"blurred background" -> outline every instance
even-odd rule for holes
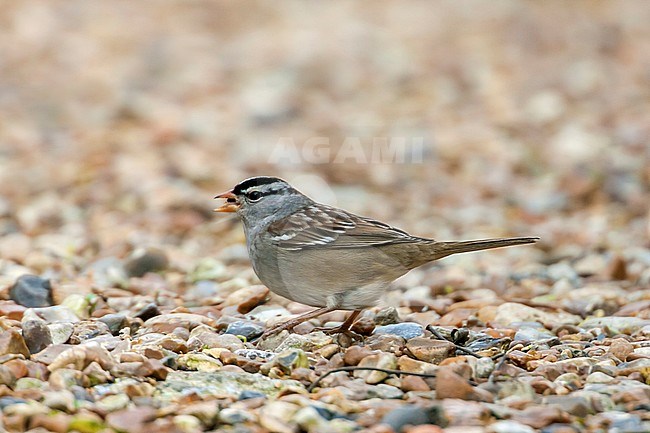
[[[63,268],[70,272],[101,256],[123,256],[137,246],[162,246],[179,267],[243,242],[242,230],[234,219],[210,211],[217,205],[212,198],[248,176],[279,175],[317,199],[389,222],[417,235],[446,239],[509,235],[537,235],[544,238],[538,249],[526,248],[503,252],[550,262],[600,249],[625,254],[650,244],[650,4],[646,2],[545,1],[402,2],[102,2],[6,1],[0,11],[0,258],[41,273]]]

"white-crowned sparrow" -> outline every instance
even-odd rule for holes
[[[243,222],[249,255],[255,272],[260,279],[271,291],[291,300],[319,308],[313,311],[286,322],[266,332],[267,335],[291,328],[304,321],[333,310],[355,310],[337,331],[346,331],[363,308],[374,306],[392,281],[421,265],[457,253],[538,242],[538,237],[526,237],[442,242],[414,236],[381,222],[313,201],[280,178],[262,176],[244,180],[229,191],[215,196],[227,200],[216,212],[236,212]]]

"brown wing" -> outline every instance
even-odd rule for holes
[[[401,230],[378,221],[348,213],[338,209],[322,205],[310,205],[284,219],[271,224],[268,229],[272,241],[281,248],[288,250],[300,250],[325,245],[331,248],[354,248],[384,245],[398,243],[412,242],[418,239]]]

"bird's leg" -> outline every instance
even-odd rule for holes
[[[352,326],[356,319],[363,310],[359,309],[353,311],[350,315],[341,325],[334,327],[330,328],[326,328],[320,327],[314,329],[317,330],[322,331],[328,334],[347,334],[351,333],[350,328]]]
[[[328,307],[323,307],[308,312],[285,322],[280,323],[273,327],[267,330],[261,335],[260,339],[264,339],[270,336],[278,333],[284,330],[291,330],[296,326],[306,321],[319,316],[323,314],[331,312],[336,310],[336,308]]]

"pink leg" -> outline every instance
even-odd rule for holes
[[[278,333],[284,330],[291,330],[296,326],[306,321],[324,314],[335,310],[335,308],[323,307],[306,313],[282,323],[279,324],[265,331],[259,339],[264,339],[270,336]]]
[[[354,323],[356,319],[360,314],[363,310],[354,310],[346,320],[339,326],[331,328],[316,328],[316,330],[321,330],[328,334],[333,334],[348,333],[351,327]]]

